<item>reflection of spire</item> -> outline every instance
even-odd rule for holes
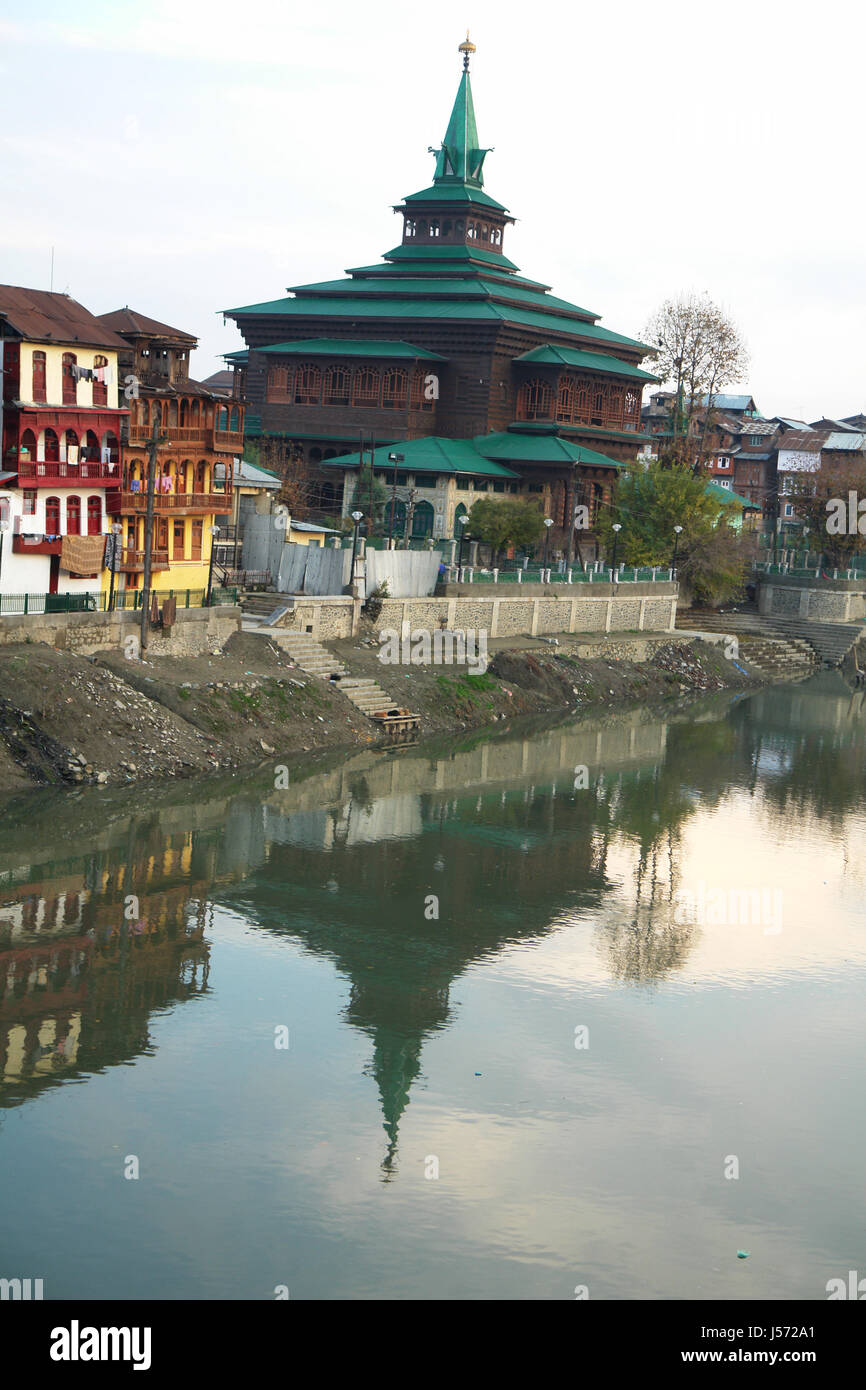
[[[399,1122],[408,1103],[411,1086],[420,1074],[420,1055],[424,1040],[423,1035],[411,1036],[378,1028],[370,1072],[375,1079],[380,1093],[384,1128],[389,1140],[387,1151],[382,1164],[383,1180],[389,1182],[395,1169],[397,1155]]]

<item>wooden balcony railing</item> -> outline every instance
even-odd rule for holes
[[[32,479],[38,482],[65,479],[69,481],[86,480],[97,480],[119,484],[120,478],[118,464],[115,457],[114,461],[106,462],[85,460],[73,463],[63,461],[19,460],[17,471],[20,479]]]
[[[62,547],[62,537],[58,535],[47,536],[43,534],[36,534],[15,532],[12,537],[12,547],[13,553],[23,555],[60,555]]]
[[[154,514],[180,514],[196,512],[206,513],[225,512],[231,509],[232,497],[231,488],[223,492],[182,492],[172,493],[154,492]],[[145,487],[138,492],[119,490],[107,499],[107,509],[111,514],[142,513],[147,510],[147,492]]]
[[[121,558],[117,562],[116,568],[121,571],[143,571],[144,567],[145,554],[144,550],[131,549],[127,548],[123,550]],[[168,569],[169,565],[168,550],[161,550],[153,549],[152,554],[152,570]]]

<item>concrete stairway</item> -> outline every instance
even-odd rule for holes
[[[372,678],[355,678],[348,675],[344,666],[318,642],[307,634],[297,634],[284,629],[274,628],[268,634],[270,639],[286,651],[299,666],[309,673],[326,680],[336,673],[341,679],[333,684],[360,710],[369,716],[381,710],[394,707],[394,701]]]
[[[767,677],[778,680],[803,680],[813,672],[819,661],[813,649],[804,639],[793,636],[784,636],[772,630],[757,613],[748,612],[718,613],[694,613],[687,611],[677,615],[677,630],[729,634],[736,636],[740,658],[754,666]]]
[[[839,666],[865,630],[857,624],[827,623],[798,618],[773,615],[761,615],[755,610],[746,609],[725,613],[683,611],[677,614],[677,629],[731,633],[744,639],[753,638],[789,644],[802,649],[804,645],[813,653],[816,665]]]

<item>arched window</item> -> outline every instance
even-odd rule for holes
[[[61,458],[65,455],[66,462],[72,469],[77,469],[79,462],[79,440],[77,432],[73,429],[67,429],[65,433],[64,439],[61,444]]]
[[[290,369],[284,366],[277,366],[269,368],[266,389],[266,400],[270,402],[288,402],[291,398],[292,382]]]
[[[77,377],[72,373],[77,364],[77,358],[75,354],[66,351],[62,358],[62,404],[77,404]]]
[[[600,426],[604,424],[605,402],[605,393],[603,388],[598,387],[593,389],[592,400],[592,410],[590,419],[590,423],[595,426]]]
[[[382,404],[384,409],[405,409],[407,405],[408,381],[408,374],[404,369],[393,367],[385,370],[383,381]]]
[[[431,220],[429,227],[429,236],[432,238],[438,238],[440,235],[440,225],[438,220]]]
[[[37,454],[36,438],[34,432],[29,429],[24,431],[21,437],[19,457],[22,461],[35,461]]]
[[[556,419],[561,422],[571,422],[573,418],[575,390],[574,379],[569,376],[562,376],[560,380],[558,389]]]
[[[304,363],[298,367],[296,377],[294,399],[296,404],[318,404],[321,396],[321,369],[314,364]]]
[[[574,422],[579,423],[588,423],[590,414],[589,403],[589,389],[586,383],[578,381],[576,387],[574,411]]]
[[[460,502],[455,509],[454,518],[454,535],[458,540],[465,528],[460,525],[459,519],[463,516],[468,516],[468,510],[464,503]]]
[[[34,351],[32,361],[32,398],[35,403],[47,401],[46,388],[46,353],[42,351]]]
[[[206,480],[207,466],[206,461],[201,460],[196,464],[195,483],[195,491],[201,493],[206,492]]]
[[[324,389],[323,404],[334,406],[345,406],[349,405],[351,386],[351,372],[347,365],[332,365],[326,368],[324,375]]]
[[[101,461],[107,464],[117,464],[119,461],[118,437],[113,431],[109,430],[105,432],[102,438],[100,455]]]
[[[66,533],[69,535],[81,535],[81,499],[76,495],[72,495],[67,498],[66,507]]]
[[[105,370],[108,366],[108,359],[103,355],[95,355],[94,360],[94,372],[92,401],[94,406],[107,406],[107,384],[105,380]]]
[[[380,385],[380,374],[377,368],[361,368],[355,372],[353,384],[353,406],[374,407],[379,405]]]
[[[625,395],[624,410],[624,426],[626,430],[632,431],[637,429],[639,422],[640,415],[639,394],[633,390],[628,390]]]
[[[524,383],[520,391],[518,411],[518,418],[530,420],[535,419],[551,419],[552,401],[552,392],[549,384],[545,381],[538,379],[533,379]]]
[[[238,432],[239,413],[237,407],[233,406],[230,410],[229,421],[229,430],[233,432]]]
[[[404,239],[410,239],[416,237],[417,227],[415,219],[406,219],[404,225]]]
[[[98,462],[100,459],[100,447],[97,435],[91,430],[87,430],[82,451],[82,459],[89,461]]]
[[[200,429],[200,421],[201,409],[199,400],[194,400],[191,405],[190,423],[192,428]]]
[[[58,462],[60,457],[58,434],[50,427],[45,429],[44,442],[44,456],[46,462]]]
[[[418,538],[433,536],[434,510],[432,504],[425,500],[420,500],[415,506],[412,524],[412,536]]]
[[[100,497],[92,495],[88,497],[87,510],[87,535],[98,535],[102,533],[102,502]]]
[[[178,425],[178,405],[176,399],[169,402],[169,428],[176,428]]]
[[[189,404],[186,399],[182,399],[180,403],[180,427],[184,428],[188,426],[189,416]]]
[[[45,519],[46,535],[51,536],[61,535],[61,507],[59,497],[51,496],[46,499],[45,508]]]
[[[223,431],[227,430],[228,426],[228,410],[227,406],[223,405],[219,407],[217,417],[217,429]]]

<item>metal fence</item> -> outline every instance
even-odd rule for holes
[[[457,582],[519,586],[530,583],[571,585],[580,584],[604,583],[671,582],[676,573],[669,567],[643,567],[635,568],[619,566],[614,570],[600,566],[583,570],[577,567],[560,571],[549,568],[531,569],[527,568],[482,570],[466,566],[461,569],[449,568],[449,582]]]
[[[0,616],[36,615],[41,614],[108,611],[108,595],[105,591],[90,593],[30,594],[0,594]],[[206,606],[206,590],[150,590],[149,605],[155,594],[159,607],[170,597],[176,598],[178,608],[200,608]],[[115,591],[112,609],[119,611],[141,611],[143,590]],[[235,605],[238,601],[238,591],[234,588],[216,589],[212,593],[210,606]]]

